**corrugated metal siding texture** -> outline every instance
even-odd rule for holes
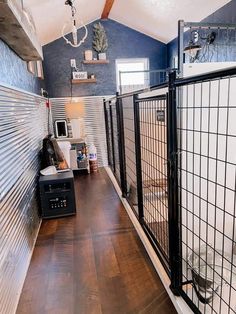
[[[47,113],[44,99],[38,96],[9,88],[0,85],[0,191],[0,313],[5,313],[10,314],[15,312],[18,300],[27,270],[40,222],[38,215],[38,205],[36,195],[36,188],[40,162],[39,161],[39,155],[42,145],[42,139],[47,133]]]
[[[104,113],[103,102],[104,97],[87,97],[65,98],[54,98],[50,99],[52,107],[52,117],[53,121],[60,119],[66,119],[65,106],[66,103],[71,103],[72,101],[83,102],[85,107],[85,114],[84,121],[85,127],[86,141],[88,145],[94,143],[97,149],[98,163],[99,167],[103,167],[108,165],[107,154],[106,136],[105,125]],[[110,98],[110,96],[106,98]]]

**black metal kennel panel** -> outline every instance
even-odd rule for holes
[[[114,103],[110,102],[106,121],[110,146],[109,153],[113,171],[121,187],[123,195],[127,199],[158,255],[170,278],[172,293],[182,296],[195,313],[236,313],[236,194],[236,68],[182,79],[176,79],[175,71],[169,74],[168,93],[160,91],[167,86],[160,86],[155,88],[159,96],[148,96],[144,93],[119,95]]]
[[[235,195],[236,183],[236,69],[213,74],[203,75],[197,78],[176,80],[177,94],[178,134],[178,149],[179,163],[178,167],[179,189],[179,209],[181,213],[181,218],[180,222],[182,235],[181,239],[182,263],[182,284],[181,293],[196,313],[236,313],[236,235],[235,231],[236,207],[236,199]]]
[[[122,163],[124,166],[124,176],[126,191],[125,196],[134,212],[138,218],[151,243],[158,254],[169,275],[169,226],[168,217],[169,213],[168,198],[167,169],[168,165],[167,146],[167,104],[166,89],[164,94],[160,96],[148,96],[144,93],[136,94],[128,94],[119,96],[121,115],[122,113],[121,133],[123,133],[123,156]]]
[[[113,148],[113,140],[111,124],[110,111],[110,101],[106,101],[104,98],[104,112],[105,126],[106,132],[107,148],[108,160],[108,164],[114,171],[114,167]]]
[[[168,215],[168,196],[167,173],[167,99],[166,94],[158,96],[145,98],[136,98],[136,106],[138,106],[139,114],[140,134],[141,156],[142,189],[143,213],[143,223],[146,230],[149,234],[164,259],[167,265],[169,261],[169,238]]]
[[[124,147],[124,151],[123,153],[124,157],[123,162],[125,166],[125,175],[126,197],[131,207],[136,215],[140,218],[143,214],[139,213],[138,193],[137,185],[138,179],[137,181],[136,160],[136,151],[137,145],[135,135],[135,129],[134,106],[134,95],[129,95],[123,97],[123,96],[119,98],[120,104],[122,111],[123,124],[122,125],[123,129]]]
[[[108,101],[104,101],[104,111],[105,115],[106,131],[107,143],[108,155],[108,159],[109,165],[119,184],[121,187],[120,160],[120,133],[119,128],[120,130],[119,119],[119,114],[117,104],[117,100],[118,99],[114,98]]]

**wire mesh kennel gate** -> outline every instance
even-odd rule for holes
[[[118,143],[120,162],[120,185],[123,193],[136,214],[141,225],[147,234],[170,278],[172,291],[177,295],[181,295],[195,313],[236,313],[236,279],[235,240],[236,199],[235,195],[236,185],[236,108],[235,104],[236,94],[236,68],[177,80],[174,73],[169,74],[168,93],[159,93],[159,96],[150,96],[142,98],[140,94],[129,94],[121,95],[116,98],[116,108],[119,112],[117,121]],[[109,111],[110,103],[104,103],[105,112]],[[155,89],[161,91],[163,85]]]
[[[119,95],[109,101],[104,101],[104,107],[109,158],[109,164],[113,172],[122,191],[122,195],[126,198],[162,262],[168,274],[170,275],[170,265],[171,259],[169,255],[169,234],[174,230],[169,228],[169,218],[172,212],[169,212],[169,201],[171,204],[168,182],[168,176],[171,169],[168,165],[168,154],[172,156],[172,151],[167,149],[167,139],[168,135],[167,128],[168,113],[167,106],[167,97],[166,90],[167,84],[163,84],[156,89],[160,89],[161,94],[158,96],[145,97],[143,93],[138,94],[130,93]]]
[[[236,73],[235,69],[220,71],[187,79],[177,80],[175,84],[176,86],[178,122],[178,148],[179,156],[178,167],[179,189],[179,209],[181,213],[181,235],[182,287],[181,292],[195,312],[206,313],[236,313],[235,292],[235,221],[235,168],[236,162],[235,155],[235,121],[236,113],[235,108]]]

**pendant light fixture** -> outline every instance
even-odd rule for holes
[[[199,31],[192,31],[190,34],[190,39],[188,44],[189,45],[185,47],[183,52],[186,54],[188,54],[190,58],[190,62],[194,62],[199,59],[199,56],[201,49],[204,53],[206,49],[207,48],[214,43],[216,37],[216,33],[211,31],[204,37],[200,36]]]
[[[186,53],[191,57],[189,58],[196,59],[198,53],[201,49],[201,45],[200,44],[196,44],[192,41],[189,41],[188,46],[184,48],[184,53]]]
[[[75,48],[79,47],[80,45],[84,43],[87,37],[88,33],[88,31],[86,26],[81,20],[77,25],[76,16],[76,9],[74,5],[74,1],[76,0],[66,0],[65,5],[66,5],[70,6],[71,10],[71,19],[70,21],[65,23],[62,29],[62,36],[66,42],[68,44]],[[83,38],[79,41],[78,40],[77,28],[84,28],[85,33]],[[72,38],[72,40],[70,40],[65,36],[68,36],[69,35],[65,33],[70,27]]]

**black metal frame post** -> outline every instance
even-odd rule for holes
[[[178,159],[177,148],[178,150],[177,141],[177,114],[176,91],[175,81],[176,79],[176,73],[175,71],[169,74],[169,91],[167,103],[167,115],[168,119],[167,126],[168,159],[168,196],[169,210],[168,214],[169,228],[169,246],[171,278],[171,283],[170,287],[172,291],[175,295],[180,295],[181,283],[182,266],[181,257],[181,241],[180,220],[180,216],[178,202]]]
[[[138,96],[136,93],[133,97],[133,101],[134,119],[135,142],[135,146],[136,166],[136,173],[137,187],[138,205],[139,219],[142,225],[143,217],[143,199],[142,178],[142,174],[141,153],[141,148],[140,127],[140,122],[139,103]]]
[[[108,161],[108,165],[111,166],[111,162],[110,149],[110,142],[109,127],[108,116],[107,107],[107,103],[105,99],[103,100],[104,110],[105,127],[106,133],[107,150]]]
[[[119,95],[117,92],[116,97],[117,95],[116,104],[117,121],[117,125],[119,144],[119,151],[120,171],[120,177],[121,183],[122,197],[126,197],[127,195],[127,184],[126,171],[125,152],[125,148],[124,129],[123,114],[122,99],[118,97]]]
[[[109,111],[110,115],[111,131],[111,137],[112,149],[113,165],[113,171],[115,174],[116,170],[115,161],[115,156],[114,141],[114,136],[113,121],[112,110],[111,101],[109,101]]]

